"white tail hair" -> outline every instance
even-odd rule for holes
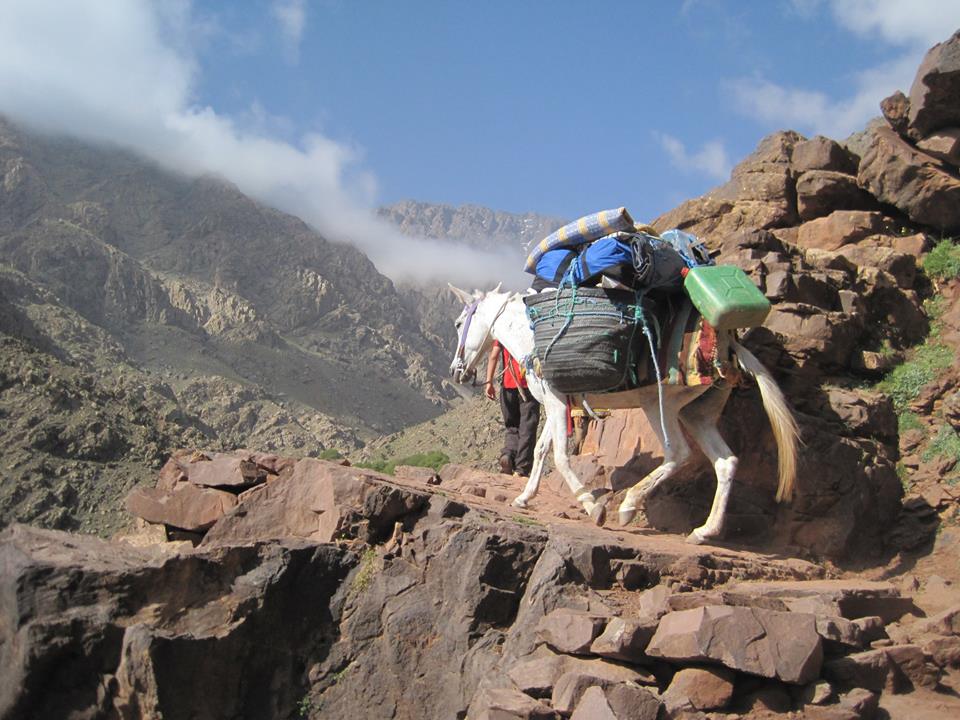
[[[769,370],[748,350],[738,342],[732,340],[732,345],[742,368],[755,378],[759,387],[764,408],[771,424],[778,450],[778,466],[779,482],[776,498],[777,502],[787,501],[792,497],[797,471],[797,446],[799,438],[798,426],[783,394]]]

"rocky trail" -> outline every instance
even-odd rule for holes
[[[577,518],[577,507],[566,491],[546,482],[534,510],[516,510],[507,503],[520,489],[520,479],[449,464],[439,472],[401,466],[393,477],[328,461],[237,453],[211,456],[186,450],[167,462],[154,489],[136,489],[126,503],[141,518],[139,530],[111,541],[15,525],[0,535],[0,564],[6,577],[2,608],[4,678],[0,687],[3,717],[317,717],[545,718],[770,717],[867,718],[885,711],[895,718],[906,697],[914,717],[946,717],[960,711],[960,594],[956,569],[942,577],[886,565],[861,574],[748,546],[691,546],[678,536],[641,528],[597,528]],[[956,552],[957,535],[942,534],[943,551]]]

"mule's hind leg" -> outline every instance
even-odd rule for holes
[[[642,408],[664,451],[664,458],[662,463],[627,491],[618,509],[619,523],[624,526],[633,521],[638,510],[643,506],[645,498],[659,485],[674,474],[690,457],[691,450],[683,435],[678,419],[678,411],[674,403],[666,402],[664,409],[664,424],[669,440],[669,446],[664,440],[661,427],[659,408],[655,396],[651,407]]]
[[[681,412],[681,421],[688,429],[691,436],[713,465],[717,480],[717,487],[709,516],[703,525],[693,530],[687,538],[688,542],[699,544],[720,535],[738,462],[737,458],[721,436],[717,427],[720,414],[730,394],[730,388],[721,389],[714,388],[705,396],[692,403]]]

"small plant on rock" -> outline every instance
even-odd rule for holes
[[[928,277],[935,282],[945,282],[960,276],[960,245],[956,244],[952,238],[940,240],[923,260],[923,268]]]

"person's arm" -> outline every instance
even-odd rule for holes
[[[496,389],[493,381],[496,373],[500,355],[500,348],[498,343],[495,342],[489,353],[488,358],[486,377],[484,385],[484,392],[487,397],[492,400],[496,400]]]

